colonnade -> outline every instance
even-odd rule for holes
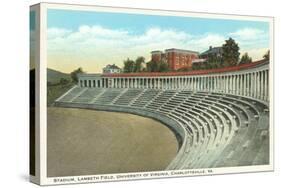
[[[153,76],[123,77],[116,74],[115,77],[94,77],[92,78],[83,76],[79,78],[79,86],[82,87],[115,88],[128,88],[151,89],[185,89],[195,91],[215,92],[232,94],[246,96],[255,98],[267,101],[269,97],[269,72],[268,68],[264,69],[256,69],[253,71],[246,71],[217,74],[196,75],[176,76]]]

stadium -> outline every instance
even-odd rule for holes
[[[255,62],[236,66],[206,70],[201,70],[181,72],[147,73],[149,72],[135,73],[97,74],[78,74],[78,83],[55,101],[55,107],[85,109],[132,114],[156,120],[172,130],[178,143],[178,148],[175,156],[164,169],[168,170],[190,169],[263,165],[269,164],[269,139],[269,63],[267,59]]]

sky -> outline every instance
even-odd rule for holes
[[[36,21],[35,17],[36,19],[35,11],[30,11],[30,19],[29,23],[30,23],[29,27],[30,33],[30,69],[34,69],[35,67],[35,31]]]
[[[191,17],[165,16],[136,14],[103,12],[83,11],[63,10],[49,9],[47,18],[48,50],[47,54],[48,62],[48,67],[57,70],[68,73],[79,67],[89,73],[97,73],[102,71],[102,68],[108,64],[115,64],[122,68],[124,60],[128,58],[133,59],[143,55],[148,62],[150,59],[150,52],[156,50],[164,50],[168,48],[176,48],[196,51],[200,53],[204,52],[211,46],[221,46],[231,36],[239,45],[241,54],[247,52],[255,60],[261,59],[262,57],[269,48],[269,23],[261,21],[197,18]]]

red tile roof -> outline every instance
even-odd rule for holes
[[[262,64],[268,63],[268,61],[266,60],[259,60],[261,61],[256,61],[248,64],[244,64],[240,65],[227,67],[214,69],[202,70],[197,70],[182,72],[149,72],[129,73],[125,73],[107,74],[102,74],[103,77],[150,77],[169,76],[176,76],[195,75],[201,75],[219,73],[230,72],[253,68]]]

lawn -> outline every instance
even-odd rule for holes
[[[177,139],[172,131],[164,125],[159,122],[152,119],[130,114],[123,113],[99,111],[83,109],[60,108],[54,107],[48,107],[47,122],[47,173],[49,177],[63,176],[87,175],[131,172],[165,170],[177,153],[178,147]]]
[[[63,84],[61,83],[53,84],[48,84],[47,87],[47,106],[51,106],[58,97],[59,97],[70,89],[74,86],[74,83],[70,82],[66,83]]]

